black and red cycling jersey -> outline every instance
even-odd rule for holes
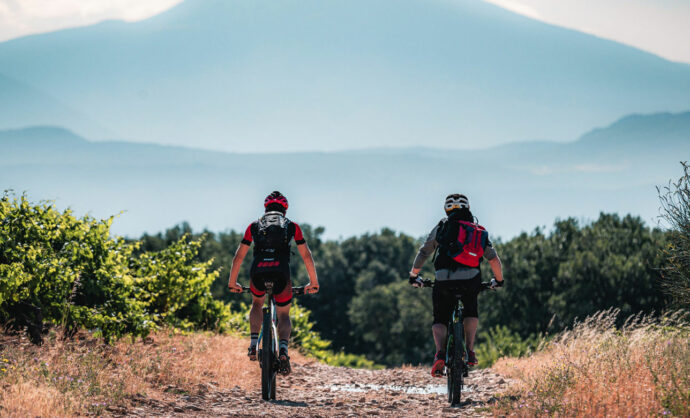
[[[289,268],[289,244],[293,239],[298,246],[306,243],[301,229],[297,223],[289,221],[287,228],[287,239],[288,245],[286,254],[283,254],[282,261],[285,265],[276,272],[268,274],[255,274],[252,267],[250,274],[250,290],[253,295],[257,297],[262,297],[265,293],[266,289],[263,281],[269,278],[274,282],[274,298],[278,306],[283,306],[289,304],[292,299],[292,287]],[[246,228],[243,238],[241,242],[246,245],[251,245],[258,230],[258,221],[255,221]],[[256,266],[256,254],[257,250],[255,248],[255,260],[251,265]],[[276,264],[281,263],[275,260]]]

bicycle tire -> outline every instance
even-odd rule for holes
[[[271,316],[270,312],[264,311],[263,315],[262,336],[261,376],[262,396],[263,400],[275,399],[275,381],[274,358],[275,354],[273,348],[275,343],[273,342],[274,337]]]
[[[463,386],[464,360],[465,353],[464,340],[464,328],[461,321],[457,321],[453,325],[454,343],[452,349],[453,357],[449,374],[452,375],[453,384],[452,389],[449,394],[451,405],[456,405],[460,403],[461,399],[461,394]]]
[[[454,383],[454,378],[452,373],[453,353],[455,344],[454,343],[454,334],[453,327],[449,327],[448,332],[446,348],[446,366],[447,386],[448,402],[452,404],[453,403]]]

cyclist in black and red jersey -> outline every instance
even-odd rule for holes
[[[250,290],[253,296],[253,301],[250,313],[250,343],[248,354],[250,360],[256,360],[258,337],[262,321],[262,309],[266,289],[263,283],[267,280],[272,281],[276,306],[279,340],[279,370],[283,375],[291,372],[288,353],[288,343],[291,332],[291,324],[289,313],[292,297],[292,286],[289,267],[290,257],[290,244],[293,239],[305,264],[310,282],[305,288],[305,293],[317,293],[319,288],[318,280],[312,255],[298,224],[285,217],[289,202],[279,191],[273,191],[264,201],[265,213],[261,218],[248,226],[234,257],[231,268],[228,287],[232,292],[241,293],[243,288],[237,283],[240,267],[253,241],[254,244],[254,257],[250,272]]]
[[[480,225],[476,223],[466,196],[461,194],[451,194],[446,197],[444,208],[447,216],[436,225],[420,248],[410,272],[409,282],[414,285],[418,284],[417,277],[423,265],[429,256],[438,250],[434,263],[435,273],[435,283],[432,294],[433,306],[433,320],[432,331],[436,347],[436,353],[431,373],[436,377],[440,377],[445,364],[445,349],[447,326],[457,302],[456,294],[460,294],[463,305],[462,317],[468,354],[467,364],[472,366],[477,364],[477,358],[473,350],[476,331],[478,326],[478,314],[477,301],[481,288],[480,262],[483,258],[488,261],[495,277],[491,282],[492,288],[503,286],[503,274],[501,262],[488,237],[488,232]]]

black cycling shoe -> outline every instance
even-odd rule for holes
[[[291,368],[289,360],[289,357],[286,349],[281,349],[280,352],[278,360],[279,360],[279,373],[280,373],[285,376],[289,375],[291,372]]]
[[[248,349],[248,356],[250,361],[256,361],[257,359],[257,347],[255,346],[250,346]]]

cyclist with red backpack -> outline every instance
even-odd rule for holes
[[[273,191],[264,201],[265,213],[261,218],[248,226],[234,257],[231,268],[228,287],[232,292],[241,293],[243,288],[237,284],[240,267],[252,243],[254,243],[253,261],[250,271],[250,290],[253,296],[253,301],[250,313],[250,344],[248,352],[248,358],[254,362],[257,358],[257,344],[262,321],[262,309],[266,290],[265,281],[272,281],[278,321],[280,373],[287,375],[291,371],[288,353],[288,343],[291,332],[291,324],[289,313],[292,296],[292,286],[289,267],[292,239],[297,244],[297,248],[305,264],[310,282],[305,288],[305,293],[317,293],[319,288],[318,280],[312,255],[298,224],[285,217],[289,202],[279,191]]]
[[[432,331],[436,347],[436,353],[431,373],[436,377],[440,377],[444,368],[446,355],[444,351],[447,327],[457,300],[456,295],[460,293],[463,306],[462,314],[468,355],[467,365],[477,365],[477,358],[473,350],[476,331],[478,326],[477,297],[481,290],[480,262],[483,258],[488,261],[495,277],[491,282],[492,289],[503,285],[503,276],[501,262],[488,237],[488,233],[483,226],[477,224],[470,210],[468,198],[461,194],[452,194],[446,197],[444,207],[447,217],[441,220],[433,229],[415,257],[409,279],[410,284],[418,285],[418,275],[424,263],[434,252],[438,251],[434,260],[435,282],[432,295],[433,301],[433,320]]]

